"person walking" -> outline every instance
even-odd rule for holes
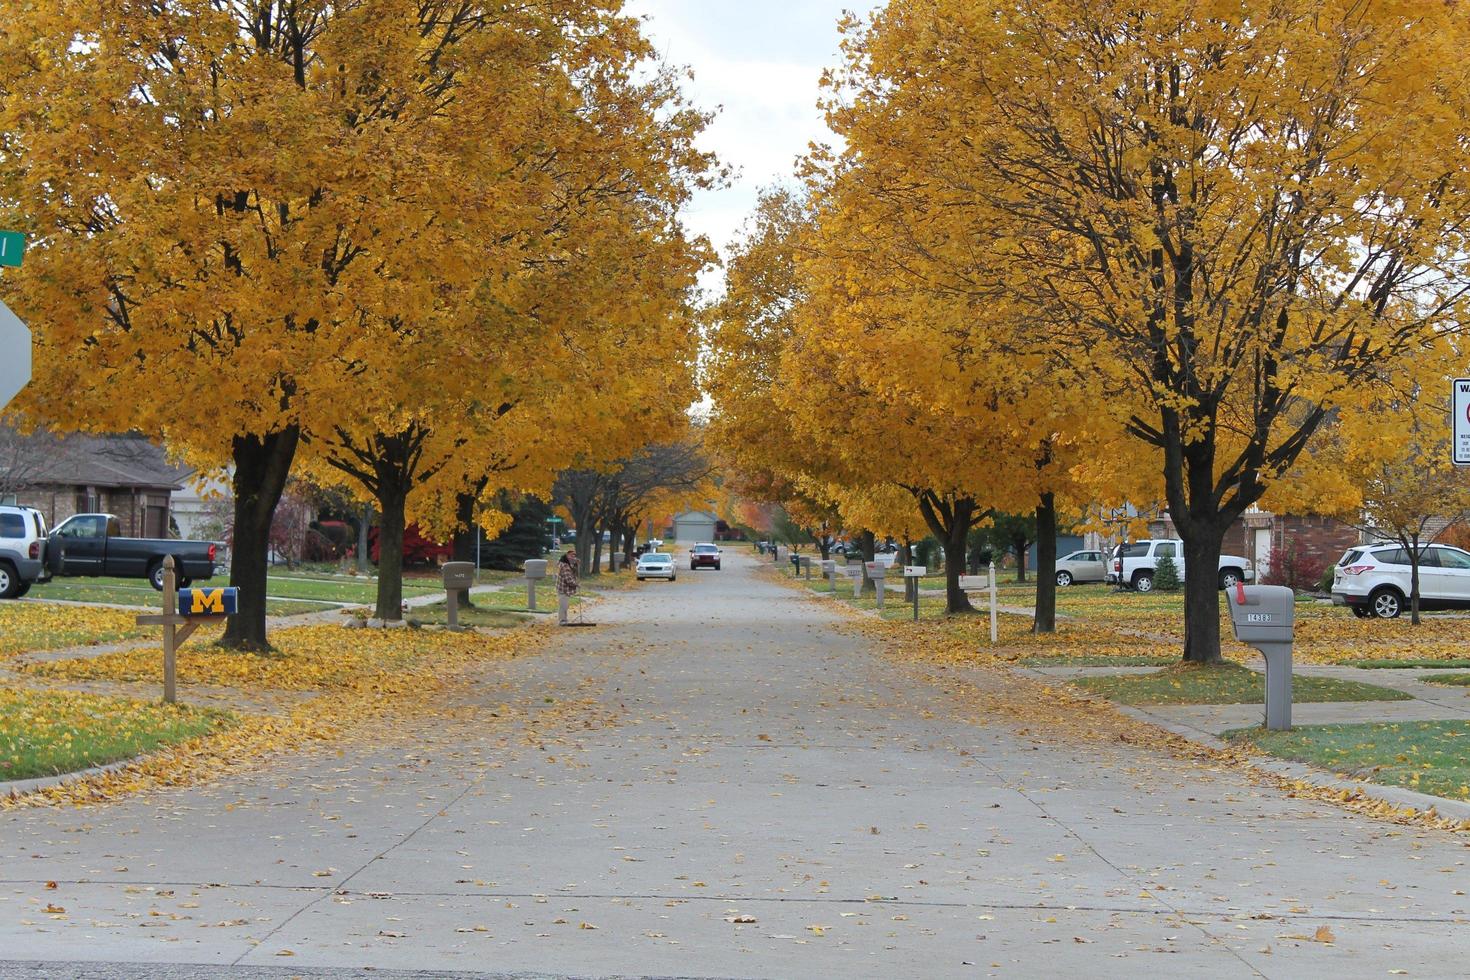
[[[567,625],[570,599],[578,591],[578,560],[574,549],[568,549],[562,556],[558,563],[556,581],[556,591],[558,598],[558,625]]]

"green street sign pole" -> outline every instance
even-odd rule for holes
[[[17,267],[21,265],[25,247],[25,239],[23,233],[10,231],[0,231],[0,267]]]

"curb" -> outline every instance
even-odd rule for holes
[[[137,756],[104,765],[52,776],[44,776],[21,780],[0,781],[0,800],[13,800],[38,792],[62,786],[96,776],[120,771],[137,762],[143,756]]]
[[[1342,777],[1308,764],[1252,755],[1246,760],[1252,768],[1280,777],[1309,784],[1322,789],[1350,792],[1397,807],[1406,807],[1425,812],[1431,811],[1438,817],[1470,822],[1470,802],[1454,800],[1396,787]],[[1133,706],[1109,702],[1120,713],[1162,729],[1196,744],[1215,750],[1238,750],[1239,747],[1197,729],[1170,721]]]

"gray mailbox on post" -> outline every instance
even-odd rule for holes
[[[836,592],[836,570],[837,566],[835,560],[822,560],[821,565],[822,574],[828,581],[830,591]]]
[[[804,579],[811,580],[812,559],[811,556],[803,555],[799,557],[800,568],[804,571]]]
[[[448,628],[458,629],[458,597],[460,592],[472,588],[475,584],[476,566],[470,562],[453,561],[444,563],[441,570],[443,584],[447,592]]]
[[[523,569],[524,575],[527,580],[528,594],[528,610],[536,612],[536,582],[547,577],[547,570],[548,562],[544,559],[532,559],[525,561]]]
[[[1227,592],[1234,634],[1237,639],[1258,649],[1266,660],[1265,697],[1265,727],[1269,730],[1289,730],[1291,725],[1292,691],[1292,654],[1295,610],[1293,589],[1282,586],[1247,586],[1239,583],[1233,592]]]
[[[884,584],[887,567],[883,562],[874,561],[863,563],[868,578],[874,582],[875,588],[875,597],[877,608],[881,614],[884,607]]]

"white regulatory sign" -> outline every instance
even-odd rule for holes
[[[1454,465],[1470,466],[1470,378],[1460,378],[1452,381],[1452,448]]]
[[[32,339],[30,331],[18,317],[0,301],[0,409],[8,404],[30,381],[32,364]]]

